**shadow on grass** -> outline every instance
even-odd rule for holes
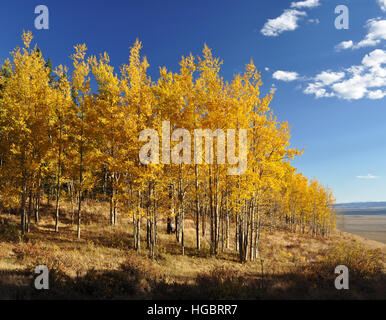
[[[59,271],[51,270],[50,275],[50,289],[37,291],[33,286],[33,274],[26,272],[0,272],[0,299],[138,299],[201,300],[217,300],[228,299],[232,300],[301,299],[385,299],[386,274],[380,274],[375,277],[366,279],[350,277],[350,290],[337,290],[334,285],[335,275],[325,278],[308,270],[300,270],[279,275],[268,275],[261,279],[260,275],[252,279],[243,277],[235,271],[224,268],[216,268],[208,273],[199,274],[193,283],[179,283],[172,281],[167,281],[165,277],[152,273],[149,269],[145,270],[135,261],[122,266],[121,270],[104,270],[100,271],[90,270],[84,275],[71,278]]]

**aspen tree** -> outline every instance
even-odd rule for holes
[[[61,65],[54,71],[58,76],[58,81],[53,82],[54,91],[53,112],[52,118],[50,119],[51,127],[52,146],[51,151],[54,161],[56,180],[56,193],[55,216],[55,231],[59,232],[59,218],[60,206],[61,186],[64,176],[63,171],[65,163],[66,153],[69,147],[68,140],[70,131],[69,127],[72,119],[70,118],[73,114],[71,111],[72,106],[71,87],[67,75],[67,68]]]
[[[12,166],[17,178],[16,185],[21,197],[20,203],[21,217],[21,235],[25,234],[28,220],[28,211],[27,198],[31,195],[32,181],[39,170],[42,160],[48,151],[50,143],[48,137],[49,128],[48,121],[51,114],[51,108],[52,90],[49,85],[49,71],[41,54],[36,48],[31,49],[31,42],[33,38],[31,32],[24,32],[22,37],[24,48],[17,48],[11,52],[11,60],[7,60],[4,66],[8,77],[2,77],[1,83],[2,89],[1,96],[1,121],[4,125],[2,129],[2,135],[8,138],[10,157],[8,165]]]
[[[87,125],[90,121],[89,117],[91,108],[90,85],[90,79],[88,76],[90,72],[90,67],[89,63],[85,58],[87,49],[85,44],[83,44],[74,46],[75,52],[72,56],[74,70],[72,76],[72,92],[78,116],[74,120],[74,131],[76,151],[78,155],[76,166],[78,173],[78,198],[77,221],[77,238],[80,239],[81,233],[81,220],[82,200],[84,188],[85,155],[87,148],[88,130],[90,129]]]
[[[110,207],[110,224],[114,226],[117,222],[117,216],[118,186],[126,170],[126,159],[128,156],[125,146],[127,139],[127,131],[123,130],[125,123],[124,117],[125,117],[121,103],[121,87],[120,80],[114,72],[113,67],[109,65],[110,59],[107,53],[103,53],[98,60],[95,56],[89,59],[92,71],[98,85],[98,92],[95,97],[95,102],[93,110],[95,114],[96,126],[93,136],[96,146],[93,151],[94,162],[96,166],[105,169],[109,186],[108,190]]]
[[[333,192],[314,178],[310,181],[292,166],[292,159],[303,152],[290,146],[290,129],[288,123],[279,121],[269,106],[275,94],[261,95],[262,78],[252,60],[246,66],[245,71],[226,83],[220,75],[222,61],[205,45],[200,56],[196,58],[190,55],[181,58],[179,72],[173,72],[161,67],[159,79],[154,83],[147,73],[149,62],[139,54],[143,45],[138,39],[130,49],[129,63],[122,66],[119,75],[115,73],[107,53],[86,59],[86,45],[77,45],[72,56],[73,70],[71,78],[67,76],[67,67],[59,66],[55,71],[57,78],[52,77],[50,60],[45,61],[38,47],[31,48],[32,34],[23,32],[24,47],[15,49],[0,70],[0,204],[10,210],[16,206],[20,207],[22,234],[29,229],[32,211],[38,223],[41,189],[47,194],[47,203],[55,197],[55,230],[59,231],[59,220],[62,186],[67,185],[67,193],[71,200],[71,219],[73,223],[75,208],[74,194],[77,193],[77,238],[81,235],[82,201],[89,199],[105,199],[110,203],[110,225],[117,224],[118,211],[133,219],[135,251],[141,249],[141,222],[146,221],[146,242],[150,259],[156,256],[158,221],[165,216],[167,220],[167,233],[175,232],[176,240],[180,243],[181,253],[185,255],[185,220],[190,217],[195,223],[195,248],[200,251],[209,231],[210,254],[215,255],[230,248],[230,231],[234,225],[235,248],[241,262],[262,258],[259,249],[261,235],[266,225],[272,233],[277,228],[326,237],[335,226]],[[163,152],[142,154],[151,161],[140,162],[142,147],[154,136]],[[247,139],[247,154],[243,158],[244,146],[242,140],[245,132]],[[90,86],[91,76],[96,81],[97,91],[93,93]],[[205,146],[203,153],[191,153],[199,146]],[[175,218],[175,231],[170,222]]]

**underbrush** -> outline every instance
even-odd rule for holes
[[[297,275],[294,286],[298,288],[301,286],[305,287],[307,286],[313,288],[313,298],[316,294],[322,298],[359,298],[363,299],[370,298],[376,299],[385,298],[385,290],[386,276],[383,263],[384,259],[384,254],[378,249],[370,249],[361,245],[356,241],[350,242],[342,241],[321,252],[317,261],[307,265],[295,269],[293,273]],[[335,268],[340,265],[345,265],[349,271],[349,290],[339,290],[335,289],[335,279],[339,275],[335,273]]]
[[[61,293],[67,291],[67,298],[76,298],[78,297],[90,299],[143,299],[150,295],[152,282],[157,278],[157,274],[147,260],[136,256],[129,256],[125,262],[121,266],[119,270],[100,270],[90,269],[83,276],[79,275],[74,279],[66,276],[61,269],[54,269],[52,279],[50,270],[50,283],[53,287],[62,289]]]
[[[293,239],[281,243],[272,241],[260,250],[265,262],[263,270],[259,261],[241,265],[229,256],[218,256],[215,262],[206,259],[206,249],[199,254],[192,249],[183,259],[172,251],[181,249],[176,245],[158,248],[155,261],[145,257],[145,252],[139,253],[129,249],[127,233],[122,243],[117,242],[117,238],[109,238],[110,232],[107,227],[97,231],[91,241],[78,243],[66,242],[50,243],[34,239],[24,242],[18,241],[18,229],[11,223],[0,224],[0,242],[7,241],[7,259],[15,259],[24,267],[20,274],[15,273],[12,281],[8,280],[13,275],[0,276],[0,298],[5,297],[12,299],[168,299],[179,300],[264,299],[384,299],[386,278],[383,264],[385,260],[384,254],[379,250],[370,249],[354,241],[341,241],[334,244],[328,243],[318,247],[319,242],[305,242],[300,244]],[[34,268],[38,265],[45,265],[49,268],[50,290],[34,290]],[[349,270],[350,290],[337,290],[334,285],[337,275],[334,268],[339,265],[346,265]],[[108,261],[113,263],[96,263],[99,261]],[[0,259],[2,255],[2,248],[0,243]],[[186,273],[184,268],[191,268]],[[13,247],[13,255],[9,254]]]
[[[213,269],[208,272],[203,272],[198,274],[192,283],[180,283],[173,281],[167,281],[166,279],[162,279],[156,283],[152,291],[152,299],[170,299],[177,300],[181,299],[192,300],[196,299],[205,300],[224,300],[253,299],[260,299],[262,295],[261,281],[256,279],[252,280],[245,277],[240,271],[224,266],[211,268]]]
[[[47,266],[49,270],[59,270],[64,271],[64,265],[62,261],[56,256],[53,250],[48,250],[42,247],[39,243],[32,241],[28,241],[23,243],[19,243],[13,250],[17,259],[24,262],[29,270],[39,265],[43,265]]]
[[[0,224],[0,241],[11,242],[19,242],[21,239],[21,233],[18,226],[13,222],[11,221],[6,220],[5,222]]]
[[[350,275],[352,279],[374,279],[383,273],[383,264],[384,256],[380,249],[370,249],[361,245],[356,241],[351,243],[347,242],[340,242],[328,250],[327,250],[315,267],[317,272],[324,276],[326,276],[334,270],[337,265],[344,265],[348,267]]]
[[[384,256],[380,250],[369,249],[356,243],[341,242],[328,249],[319,252],[319,259],[314,263],[297,266],[278,272],[262,275],[258,272],[253,276],[247,277],[234,269],[222,267],[215,267],[209,272],[199,273],[193,283],[178,283],[163,280],[157,283],[153,291],[153,298],[158,299],[213,299],[217,300],[226,299],[385,299],[385,289],[386,277],[383,267]],[[337,265],[346,265],[349,270],[350,290],[336,290],[335,285],[335,280],[338,275],[334,273]]]

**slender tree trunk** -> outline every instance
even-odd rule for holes
[[[167,234],[171,234],[172,232],[172,219],[169,217],[167,217],[167,228],[166,230]]]
[[[39,219],[40,201],[40,195],[41,177],[41,169],[39,166],[38,181],[37,186],[37,190],[35,198],[35,210],[34,214],[35,218],[35,223],[37,224],[39,223]]]
[[[134,214],[133,218],[134,226],[134,247],[136,251],[139,251],[140,249],[140,236],[141,220],[140,222],[141,217],[140,212],[142,201],[142,196],[140,191],[138,191],[137,213],[138,214]]]
[[[50,204],[51,190],[51,186],[49,185],[47,192],[47,206],[51,205]]]
[[[248,211],[250,211],[250,245],[249,243],[250,251],[250,261],[254,261],[254,242],[253,240],[255,227],[254,214],[253,205],[252,203],[252,208]]]
[[[220,210],[220,226],[221,242],[221,251],[224,252],[225,248],[225,244],[224,227],[224,212],[222,208]]]
[[[116,193],[116,190],[114,186],[115,174],[112,174],[110,177],[110,200],[109,198],[110,206],[110,225],[116,225],[117,220],[116,213],[116,201],[115,197]]]
[[[175,230],[176,240],[179,244],[180,240],[180,221],[179,212],[177,212],[175,216]]]
[[[149,249],[150,249],[151,243],[151,238],[150,233],[151,228],[150,223],[151,225],[151,219],[148,213],[148,218],[146,219],[147,227],[147,231],[146,235],[147,243],[146,248]]]
[[[172,222],[172,220],[171,216],[173,215],[174,204],[173,206],[173,189],[172,185],[169,185],[169,214],[167,218],[167,228],[166,230],[167,234],[171,234],[173,231]]]
[[[185,251],[184,233],[184,209],[182,205],[181,210],[181,215],[182,219],[181,224],[181,245],[182,255],[184,255]]]
[[[195,168],[195,179],[196,203],[196,246],[197,250],[200,250],[200,238],[199,225],[200,223],[199,218],[200,212],[199,193],[198,174],[198,166],[196,163]]]
[[[77,238],[80,239],[81,235],[81,211],[82,195],[82,191],[79,190],[78,195],[78,213],[77,230]]]
[[[149,182],[148,193],[147,214],[148,212],[147,227],[147,235],[149,254],[149,258],[153,259],[154,257],[154,213],[152,208],[151,207],[152,188],[152,184],[153,183]]]
[[[249,222],[250,224],[249,218],[249,214],[248,209],[246,203],[246,199],[244,202],[244,212],[243,235],[243,241],[244,239],[242,246],[243,244],[243,262],[246,261],[247,261],[249,244]]]
[[[83,178],[83,141],[84,137],[83,136],[84,132],[83,123],[82,125],[81,133],[80,150],[80,158],[79,165],[80,163],[79,174],[79,182],[78,201],[78,217],[77,234],[77,238],[80,239],[81,235],[81,212],[82,198]],[[83,120],[83,113],[82,115],[82,122]]]
[[[74,186],[73,181],[72,181],[68,183],[68,192],[70,193],[71,203],[71,225],[75,224],[74,223]]]
[[[38,224],[39,222],[39,214],[38,209],[39,211],[39,206],[38,202],[39,202],[38,196],[36,193],[35,195],[33,203],[34,201],[34,215],[35,223]]]
[[[117,209],[118,211],[117,205],[117,201],[118,200],[114,199],[113,208],[114,225],[117,225]],[[115,189],[115,193],[116,195],[116,191]]]
[[[156,213],[155,214],[155,219],[154,217],[155,222],[155,226],[154,224],[155,229],[154,240],[155,245],[157,245],[158,241],[158,219]]]
[[[136,236],[137,241],[136,250],[139,251],[141,247],[141,221],[142,217],[140,215],[137,219],[137,223],[136,221],[137,227],[137,238]]]
[[[60,141],[59,143],[58,159],[57,168],[57,175],[56,194],[56,204],[55,223],[55,232],[58,232],[59,230],[59,223],[60,203],[60,184],[61,172],[61,143]],[[60,129],[60,140],[61,142],[62,131],[62,129]]]
[[[239,213],[236,214],[236,219],[235,226],[236,224],[235,231],[235,251],[239,251],[240,247],[239,249],[239,236],[240,226],[239,228],[240,220]]]
[[[210,254],[213,255],[216,253],[215,242],[215,227],[213,201],[212,179],[212,168],[210,164],[209,166],[209,200],[210,220]]]
[[[215,215],[214,219],[215,223],[215,254],[217,254],[218,253],[220,232],[219,213],[218,194],[218,185],[217,187],[218,181],[216,181],[215,201],[215,209],[214,211]]]
[[[23,237],[25,233],[25,224],[26,210],[26,206],[27,188],[27,179],[25,169],[23,171],[22,186],[21,205],[21,236]]]
[[[32,212],[32,190],[30,190],[29,193],[29,201],[28,206],[27,221],[27,225],[26,223],[27,227],[27,232],[30,232],[30,224]]]
[[[243,218],[242,220],[240,216],[239,218],[240,222],[239,223],[239,230],[238,234],[239,238],[239,254],[240,262],[243,262],[244,260],[244,229],[243,231],[244,223]]]
[[[136,226],[137,228],[136,217],[136,213],[133,213],[133,235],[134,245],[134,249],[137,250],[137,233]]]
[[[180,164],[179,171],[178,193],[179,209],[179,216],[181,232],[181,246],[182,254],[183,256],[185,252],[184,233],[184,202],[183,204],[184,199],[183,188],[182,171],[183,169],[182,164]]]
[[[230,247],[230,221],[228,205],[228,199],[226,199],[226,213],[225,211],[226,217],[226,249],[229,249]]]
[[[207,209],[207,205],[204,205],[206,206],[202,208],[202,236],[205,237],[206,233],[206,221]]]
[[[257,221],[256,225],[254,249],[255,249],[255,255],[256,259],[259,255],[260,257],[261,260],[261,255],[259,251],[259,245],[261,233],[261,217],[259,207],[259,205],[257,205]]]
[[[154,252],[157,244],[157,206],[156,195],[155,184],[153,184],[153,222],[153,237],[152,237]]]
[[[110,225],[113,225],[113,196],[112,192],[113,193],[111,189],[110,194],[109,201],[109,205],[110,221]]]

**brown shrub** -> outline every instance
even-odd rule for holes
[[[153,267],[151,259],[142,258],[137,256],[138,255],[130,255],[121,265],[121,270],[132,276],[145,278],[148,279],[155,279],[158,275],[156,271]]]
[[[138,277],[134,277],[124,272],[116,270],[102,271],[97,271],[92,269],[87,272],[85,276],[77,278],[72,286],[72,289],[76,295],[80,295],[96,299],[110,299],[133,298],[143,298],[150,289],[149,285],[145,279]]]
[[[3,219],[0,224],[0,239],[1,241],[12,242],[17,242],[21,240],[21,233],[19,229],[15,223],[7,219]]]
[[[222,266],[213,268],[209,273],[202,273],[198,275],[196,279],[197,291],[203,299],[243,299],[250,298],[250,293],[248,289],[248,285],[243,276],[237,271],[227,267]]]
[[[39,265],[45,265],[50,271],[54,272],[65,273],[65,267],[63,261],[58,257],[51,251],[43,249],[37,242],[29,241],[25,243],[21,243],[16,247],[13,250],[16,255],[17,259],[22,260],[26,260],[27,268],[33,272],[34,268]]]
[[[334,275],[335,266],[344,265],[349,269],[350,277],[360,279],[373,279],[383,274],[383,266],[384,254],[378,249],[370,249],[361,245],[356,240],[352,243],[346,242],[340,242],[324,252],[318,262],[311,267],[322,276]]]

